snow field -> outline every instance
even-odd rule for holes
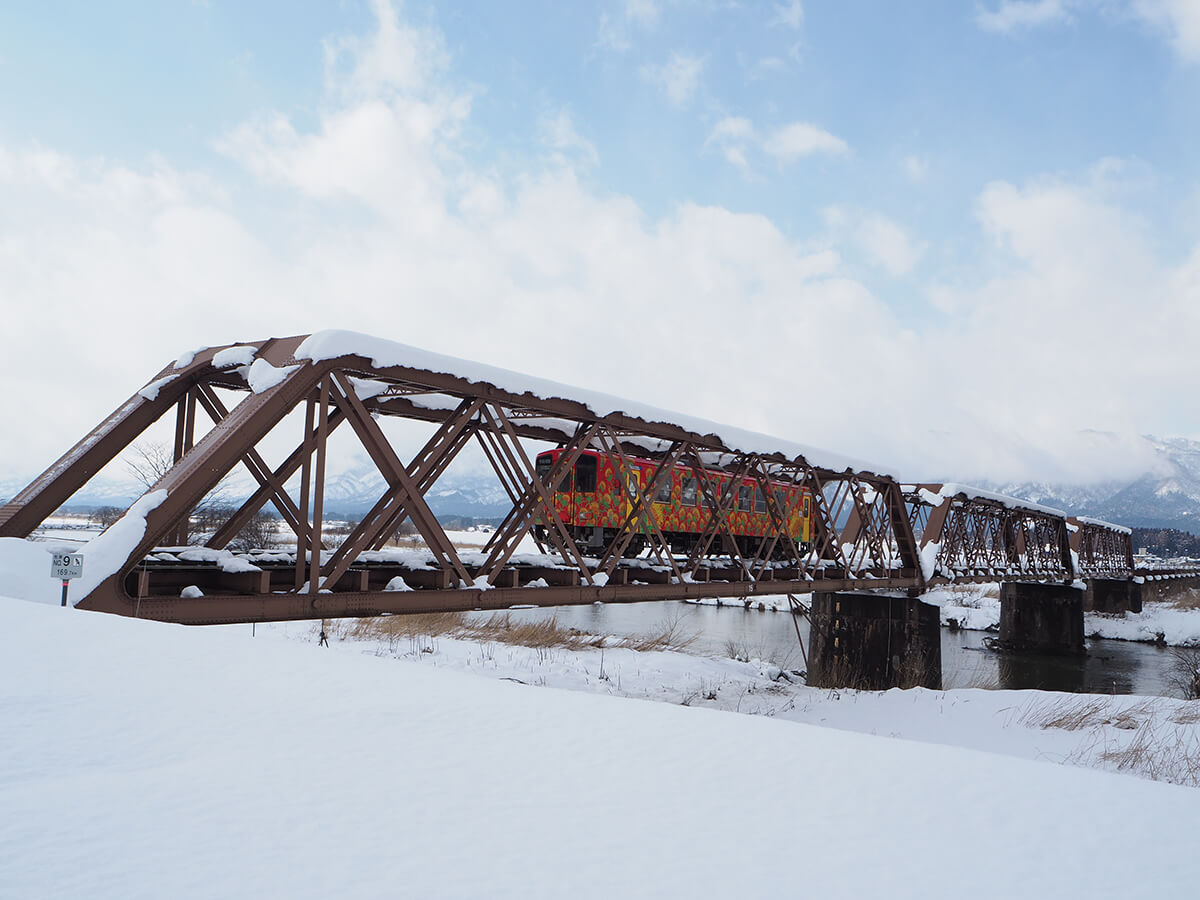
[[[900,741],[754,716],[537,688],[340,647],[331,649],[248,634],[248,628],[188,629],[15,601],[0,601],[8,627],[0,677],[7,738],[0,743],[0,896],[183,897],[251,896],[610,897],[814,895],[830,897],[909,896],[1179,896],[1200,874],[1194,850],[1195,790],[934,744]],[[932,692],[888,692],[865,702],[869,716],[894,703],[893,721],[947,698]],[[1117,836],[1121,853],[1097,853]]]

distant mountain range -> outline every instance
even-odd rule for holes
[[[1115,481],[1086,485],[1069,485],[1029,482],[980,485],[999,492],[1068,511],[1074,514],[1091,516],[1133,527],[1172,528],[1200,534],[1200,442],[1180,438],[1162,439],[1147,437],[1157,462],[1155,470],[1129,481]]]
[[[425,499],[438,517],[465,517],[484,519],[502,517],[510,511],[512,503],[496,478],[484,475],[446,473]],[[354,518],[363,516],[384,493],[385,481],[376,469],[368,464],[326,478],[324,508],[328,518],[346,517]],[[131,480],[108,480],[96,478],[66,504],[67,508],[87,510],[105,506],[127,507],[145,488]],[[223,493],[230,503],[240,502],[257,487],[243,471],[226,482]],[[0,482],[0,504],[25,487],[26,482],[8,479]],[[292,490],[293,497],[299,492]]]
[[[1096,517],[1133,527],[1174,528],[1200,534],[1200,441],[1146,438],[1153,450],[1154,470],[1130,480],[1081,485],[1070,485],[1039,482],[983,483],[981,487],[1083,515]],[[447,472],[426,499],[435,513],[441,517],[460,516],[484,519],[504,516],[511,507],[507,494],[492,475]],[[331,516],[361,517],[374,503],[384,490],[384,480],[369,462],[326,479],[325,507]],[[94,481],[71,500],[70,507],[126,506],[142,492],[134,481]],[[244,474],[229,484],[226,492],[232,502],[249,494],[254,485]],[[26,483],[11,479],[0,482],[0,502],[14,495]]]

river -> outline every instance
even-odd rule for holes
[[[1084,657],[1001,654],[985,647],[986,632],[942,630],[943,685],[948,688],[1034,689],[1107,694],[1174,695],[1168,674],[1173,658],[1168,650],[1151,644],[1089,639]],[[720,607],[673,602],[649,602],[509,610],[515,620],[537,620],[553,616],[562,626],[615,637],[642,636],[661,632],[668,623],[675,623],[680,633],[694,638],[687,652],[708,656],[733,656],[764,659],[788,669],[804,669],[793,616],[788,613],[744,609],[741,605]],[[798,619],[802,639],[809,646],[807,621]]]

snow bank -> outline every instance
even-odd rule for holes
[[[776,896],[797,892],[829,897],[1010,897],[1024,885],[1050,897],[1185,895],[1200,876],[1193,842],[1197,791],[1117,775],[752,716],[543,689],[337,648],[250,637],[250,628],[191,629],[0,601],[7,628],[0,681],[6,728],[0,747],[0,897],[387,896],[529,898]],[[821,715],[864,723],[873,717],[881,734],[916,720],[932,722],[952,704],[982,731],[1000,729],[996,709],[983,693],[894,692],[845,696],[820,706]],[[947,852],[937,838],[950,828],[995,859],[1019,861],[1017,871],[981,873],[979,852]],[[1105,823],[1154,822],[1154,828],[1121,828],[1121,852],[1101,852],[1085,837]],[[474,660],[486,666],[486,648],[475,647]],[[1052,746],[1064,736],[1040,731]],[[634,657],[622,657],[632,678]]]
[[[296,360],[325,360],[351,355],[369,358],[376,367],[401,366],[457,376],[474,383],[486,383],[516,394],[528,393],[542,399],[570,399],[584,404],[594,414],[601,417],[617,412],[651,423],[668,423],[702,435],[712,434],[733,451],[769,454],[779,452],[791,458],[801,456],[811,463],[836,471],[847,470],[885,472],[884,468],[808,446],[652,407],[633,401],[440,354],[376,337],[348,331],[329,330],[312,334],[297,348]]]
[[[1123,616],[1093,613],[1085,614],[1085,633],[1089,636],[1112,639],[1166,644],[1172,646],[1200,646],[1200,609],[1181,609],[1167,603],[1145,603],[1142,613],[1128,613]]]
[[[65,550],[84,554],[83,576],[70,582],[69,596],[73,604],[83,598],[102,581],[117,571],[145,533],[145,516],[167,498],[167,491],[159,490],[142,496],[108,529],[81,546],[74,542],[67,545],[54,542],[38,542],[15,538],[0,538],[0,596],[10,597],[57,605],[61,602],[61,582],[49,577],[50,560],[48,554]]]

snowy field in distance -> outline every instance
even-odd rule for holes
[[[0,896],[179,897],[276,896],[574,897],[751,896],[886,897],[1119,897],[1188,895],[1200,874],[1194,850],[1197,790],[933,743],[899,740],[755,716],[536,687],[338,647],[249,635],[247,628],[188,629],[3,599],[6,648],[0,659],[5,738],[0,744]],[[941,702],[941,692],[893,693],[902,706]]]

